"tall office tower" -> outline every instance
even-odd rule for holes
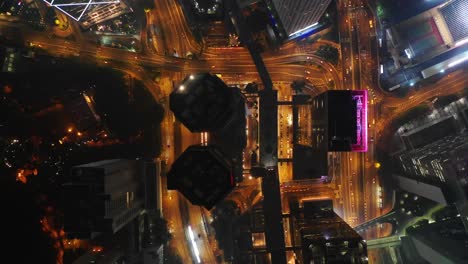
[[[307,32],[315,26],[316,26],[330,3],[332,0],[268,0],[268,6],[274,9],[272,13],[279,21],[280,32],[285,35],[285,39],[297,37]]]
[[[170,95],[170,107],[177,119],[192,132],[204,132],[202,146],[192,145],[174,162],[168,175],[168,188],[178,190],[194,204],[201,205],[209,209],[231,192],[236,183],[243,180],[242,154],[246,145],[245,120],[246,111],[245,100],[238,88],[229,87],[217,76],[206,73],[189,75],[182,82]]]
[[[302,103],[294,106],[295,117],[293,117],[294,133],[295,142],[293,160],[293,176],[295,179],[318,178],[322,176],[328,175],[328,152],[340,152],[344,151],[361,152],[367,152],[367,90],[331,90],[313,97],[306,106]],[[296,120],[301,119],[301,124]],[[314,159],[314,163],[309,161]]]
[[[433,109],[429,114],[420,116],[404,124],[399,128],[396,133],[404,144],[404,150],[417,149],[448,136],[460,134],[468,129],[468,102],[467,98],[460,98],[460,99]]]
[[[237,106],[234,99],[236,95],[232,92],[233,88],[229,88],[223,81],[216,76],[207,73],[201,74],[193,74],[186,77],[182,82],[170,95],[170,107],[177,119],[181,121],[191,132],[212,132],[221,130],[228,124],[234,115]]]
[[[448,1],[434,1],[426,5],[422,5],[420,10],[431,8],[422,12],[386,29],[388,44],[388,51],[392,51],[393,61],[393,66],[397,69],[404,69],[414,67],[414,72],[406,72],[407,80],[411,82],[418,80],[421,75],[425,79],[440,73],[462,63],[468,54],[463,46],[468,42],[468,29],[467,22],[468,2],[465,0],[452,0]],[[433,6],[438,3],[439,5]]]
[[[139,160],[138,164],[141,174],[142,181],[144,182],[144,207],[147,213],[152,216],[160,216],[161,214],[162,202],[160,198],[161,196],[161,186],[158,180],[160,176],[161,172],[161,161],[159,160],[155,162],[147,160]]]
[[[66,232],[70,237],[84,238],[93,238],[102,233],[115,233],[136,218],[144,209],[144,193],[143,181],[136,161],[130,160],[114,159],[116,160],[105,160],[77,166],[72,168],[70,182],[63,185],[64,218],[64,228]]]
[[[425,222],[409,228],[407,230],[407,236],[402,239],[402,245],[403,253],[417,255],[417,259],[425,260],[425,263],[450,263],[454,264],[459,263],[466,263],[468,256],[468,237],[463,224],[459,217],[447,217],[431,223]],[[413,252],[407,252],[408,243],[414,248]],[[410,259],[412,261],[407,261],[403,263],[418,263]]]
[[[300,263],[368,263],[367,246],[361,236],[356,232],[342,219],[333,211],[333,204],[332,200],[325,199],[323,200],[315,200],[291,201],[291,215],[289,221],[289,234],[292,246],[295,250],[294,252]]]
[[[232,191],[235,186],[235,182],[232,173],[231,164],[226,160],[221,152],[215,146],[190,146],[174,163],[167,175],[167,187],[171,190],[177,190],[183,194],[192,204],[203,206],[210,209]]]
[[[458,209],[465,227],[468,229],[468,143],[468,133],[465,132],[457,135],[451,135],[438,140],[416,149],[404,152],[398,158],[401,164],[403,175],[395,175],[401,188],[405,190],[419,195],[442,204],[454,204]]]
[[[468,236],[456,208],[451,206],[447,206],[432,212],[430,220],[423,218],[406,227],[404,234],[390,236],[367,241],[367,247],[369,254],[374,263],[391,263],[414,264],[437,263],[465,263],[468,258],[468,253],[467,249],[468,241]]]
[[[356,90],[352,91],[346,90],[331,90],[314,97],[311,102],[312,114],[312,137],[311,146],[321,150],[334,152],[339,151],[367,152],[367,90]]]
[[[119,16],[132,11],[130,7],[122,0],[83,0],[43,0],[48,4],[56,8],[76,21],[78,21],[84,28],[88,28],[94,25]]]

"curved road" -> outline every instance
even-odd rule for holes
[[[145,32],[141,34],[142,41],[146,43],[145,53],[140,54],[104,47],[98,47],[94,44],[80,38],[81,42],[77,43],[55,38],[51,39],[40,33],[30,30],[27,26],[17,22],[0,21],[0,30],[4,31],[13,28],[20,29],[25,41],[31,42],[57,56],[77,56],[94,58],[100,64],[106,64],[124,71],[136,78],[142,80],[156,98],[161,101],[169,94],[172,89],[170,82],[158,86],[144,71],[142,66],[147,66],[164,69],[172,77],[176,76],[181,77],[185,74],[193,72],[208,71],[222,74],[227,76],[240,73],[244,74],[257,75],[256,69],[247,51],[242,48],[219,49],[213,48],[206,49],[198,62],[164,55],[172,55],[173,48],[180,56],[184,56],[187,52],[198,53],[202,50],[203,46],[194,40],[186,22],[179,4],[173,0],[155,1],[156,8],[147,14],[147,25],[157,24],[161,30],[160,35]],[[295,44],[288,44],[275,53],[266,53],[264,57],[265,63],[275,82],[279,81],[286,82],[305,77],[322,80],[326,83],[328,79],[332,79],[339,88],[343,85],[341,72],[329,63],[316,56],[311,52],[302,52]],[[396,106],[400,109],[387,114],[385,120],[381,119],[376,122],[376,131],[383,130],[390,120],[400,113],[427,100],[433,96],[457,92],[467,86],[467,71],[456,71],[435,84],[430,85],[422,91],[410,95],[406,98],[387,97],[382,104],[385,110]],[[182,212],[179,207],[181,200],[186,203],[185,199],[174,193],[164,190],[163,212],[169,220],[174,239],[171,243],[177,251],[184,263],[193,263],[193,255],[187,242],[186,228],[182,220]],[[168,165],[177,154],[173,148],[174,122],[174,117],[166,112],[166,117],[163,123],[163,134],[168,147],[167,156]],[[200,221],[202,212],[199,207],[195,207],[187,204],[189,215],[183,217],[201,236],[205,242],[210,240]],[[203,263],[215,263],[212,244],[199,242]],[[200,137],[189,135],[186,131],[182,131],[184,138],[188,140],[184,145],[195,143]],[[146,41],[150,36],[153,40],[153,47]],[[316,65],[323,70],[318,70],[308,64]],[[352,168],[348,168],[348,173],[352,173]],[[167,111],[167,99],[165,105]]]

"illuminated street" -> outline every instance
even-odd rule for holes
[[[339,0],[331,2],[336,8],[334,27],[338,41],[321,36],[329,33],[329,24],[297,40],[289,39],[280,45],[269,48],[266,44],[274,40],[262,41],[261,52],[251,52],[250,42],[227,46],[215,45],[218,41],[215,35],[222,31],[220,24],[227,22],[211,23],[213,39],[201,35],[206,32],[194,25],[193,18],[186,15],[187,8],[177,0],[153,0],[151,8],[138,6],[142,21],[137,36],[141,49],[134,51],[102,45],[76,21],[56,10],[59,27],[42,31],[35,30],[28,23],[0,14],[0,36],[8,40],[14,39],[22,45],[42,51],[55,58],[65,58],[114,69],[142,83],[164,111],[160,134],[161,153],[153,159],[162,164],[161,191],[158,197],[162,202],[161,215],[166,221],[172,238],[166,247],[184,263],[218,264],[224,253],[215,234],[213,210],[208,210],[200,205],[194,205],[181,193],[175,190],[168,190],[167,173],[181,154],[192,145],[208,146],[216,143],[211,132],[192,132],[176,117],[171,109],[169,97],[174,91],[187,89],[180,84],[192,74],[209,72],[231,87],[241,89],[246,111],[245,120],[246,144],[242,154],[243,175],[241,181],[235,182],[231,179],[234,190],[224,198],[236,205],[240,215],[248,213],[259,204],[266,207],[263,176],[254,175],[249,169],[261,167],[269,173],[277,169],[284,233],[288,263],[304,263],[296,259],[294,240],[301,236],[298,230],[289,230],[293,225],[289,217],[295,212],[293,206],[297,202],[302,211],[304,202],[332,200],[334,212],[350,226],[354,227],[391,212],[394,205],[390,198],[392,190],[382,178],[380,169],[383,164],[381,152],[391,149],[389,138],[395,133],[394,122],[411,110],[422,105],[434,110],[434,103],[438,97],[460,94],[467,88],[468,71],[463,67],[440,71],[439,77],[413,88],[414,84],[396,91],[406,89],[403,95],[381,88],[385,58],[381,58],[381,22],[375,13],[374,1],[356,0]],[[366,149],[362,152],[352,150],[326,151],[328,173],[322,177],[299,179],[295,170],[294,158],[295,144],[311,145],[315,138],[319,141],[320,129],[314,128],[315,113],[311,103],[316,96],[333,90],[354,91],[366,90],[365,116],[353,125],[365,130]],[[256,84],[259,90],[267,91],[269,78],[277,95],[277,120],[273,143],[264,140],[261,106],[259,92],[246,92],[246,85]],[[366,231],[365,236],[373,239],[390,236],[391,225],[379,224]],[[265,251],[265,238],[256,230],[252,235],[253,249],[248,253]],[[276,160],[274,166],[264,166],[261,154],[267,144],[276,147],[269,151]],[[325,46],[338,50],[336,61],[321,57],[318,51]],[[237,31],[244,26],[228,11],[226,16],[231,18],[231,30]],[[40,0],[33,0],[38,2],[38,12],[45,16],[49,7]],[[249,16],[263,8],[255,6],[250,9],[243,6],[243,15]],[[253,54],[259,55],[269,75],[267,79],[259,69],[261,65]],[[307,102],[298,106],[293,104],[293,98],[308,96]],[[122,34],[111,38],[129,42],[134,36]],[[374,252],[368,256],[370,263],[378,263],[379,255]],[[268,34],[252,34],[247,35],[257,41]],[[252,213],[251,222],[257,221],[257,216]],[[298,89],[293,86],[297,83],[304,84]],[[260,221],[266,222],[264,214]],[[311,163],[318,162],[309,157]],[[368,127],[361,128],[361,122]],[[21,181],[27,181],[21,174]]]

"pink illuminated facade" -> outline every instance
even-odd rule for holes
[[[354,152],[366,152],[368,148],[367,141],[368,133],[367,110],[367,90],[353,90],[352,93],[353,99],[356,103],[356,143],[351,145],[351,150]]]

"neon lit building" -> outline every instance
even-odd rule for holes
[[[360,152],[367,152],[367,90],[356,90],[352,91],[346,90],[331,90],[314,97],[311,101],[312,115],[312,135],[310,145],[314,148],[327,152],[345,151]]]
[[[79,21],[83,27],[87,28],[95,24],[97,24],[116,17],[129,12],[132,10],[122,1],[118,0],[42,0],[51,6],[56,8],[76,21]]]
[[[321,177],[329,175],[330,161],[332,158],[329,152],[366,152],[368,148],[367,97],[367,90],[331,90],[311,98],[307,96],[303,98],[294,97],[293,102],[293,128],[294,132],[293,139],[294,146],[293,151],[293,177],[295,180],[316,179],[324,179]]]
[[[367,90],[359,90],[357,91],[351,91],[352,97],[356,105],[356,140],[351,146],[351,150],[354,152],[366,152],[368,148],[367,143],[367,135],[368,135],[367,131],[368,127],[367,118]]]

